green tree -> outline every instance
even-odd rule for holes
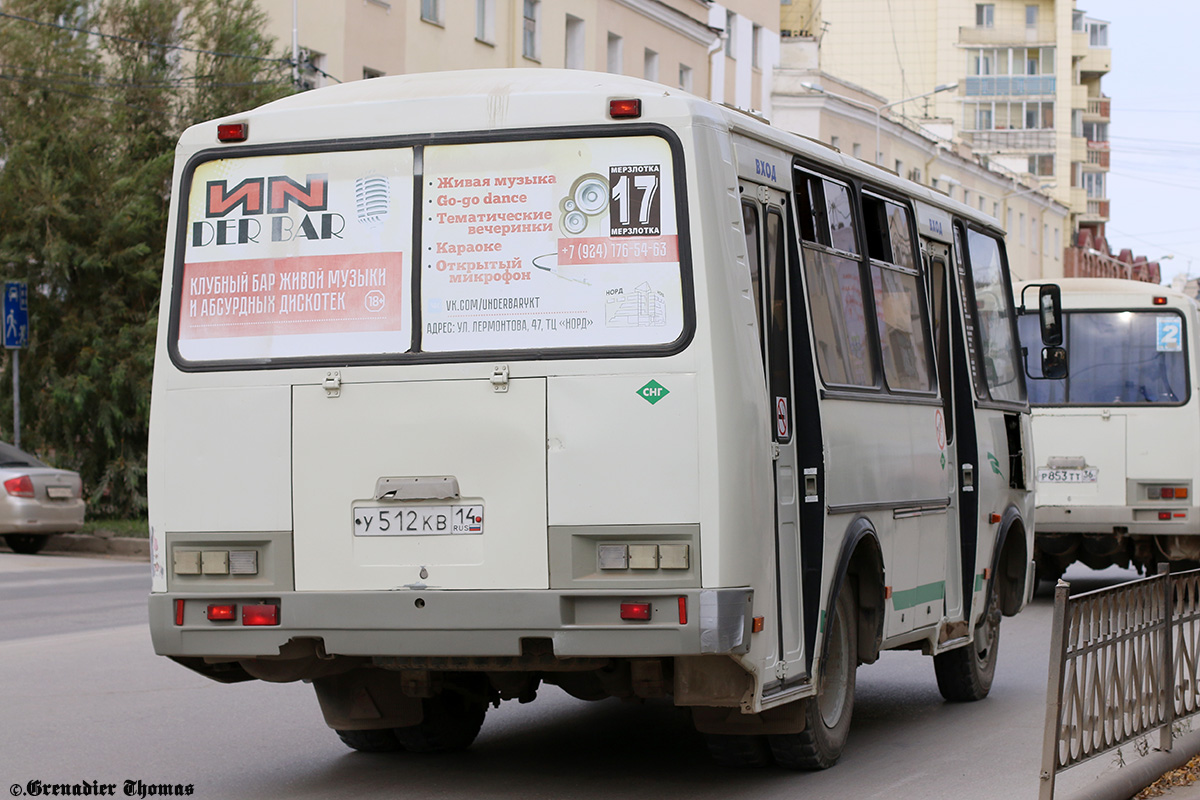
[[[186,125],[249,108],[291,92],[288,62],[272,54],[273,42],[263,34],[264,16],[250,0],[7,0],[0,9],[0,279],[28,281],[32,337],[21,359],[22,445],[83,475],[92,514],[131,516],[144,510],[149,400],[175,141]],[[0,391],[0,431],[11,417],[11,392]]]

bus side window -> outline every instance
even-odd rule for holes
[[[942,394],[948,444],[953,441],[954,423],[954,410],[951,383],[949,306],[947,264],[941,256],[930,259],[928,272],[931,286],[933,329],[940,390]]]
[[[767,270],[769,327],[769,357],[768,374],[771,394],[776,406],[776,414],[791,414],[791,359],[789,347],[789,325],[786,274],[786,249],[784,245],[784,227],[782,213],[776,208],[770,208],[765,218],[765,265]],[[780,435],[778,425],[776,431],[776,440],[782,442],[790,440],[792,426],[790,420],[784,418],[786,435]],[[785,409],[777,408],[781,399]]]
[[[920,274],[914,269],[915,259],[908,209],[899,204],[873,195],[863,194],[865,236],[871,261],[870,270],[875,302],[876,322],[880,341],[885,381],[890,389],[925,392],[933,390],[933,376],[920,281]]]
[[[764,332],[761,284],[761,266],[759,236],[759,216],[757,207],[753,202],[743,201],[742,206],[742,212],[747,252],[748,264],[757,317],[760,343],[760,349],[764,348]]]
[[[806,173],[796,172],[795,195],[797,203],[797,217],[800,230],[800,238],[807,242],[819,242],[816,232],[816,209],[823,204],[819,189],[819,179]]]

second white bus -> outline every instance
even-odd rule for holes
[[[1037,531],[1035,551],[1040,576],[1055,580],[1067,566],[1078,561],[1096,570],[1115,565],[1153,572],[1158,562],[1200,562],[1200,510],[1195,492],[1200,464],[1200,402],[1192,393],[1197,377],[1194,359],[1197,324],[1196,304],[1191,298],[1163,286],[1130,280],[1077,278],[1060,280],[1066,348],[1071,358],[1066,379],[1043,380],[1034,354],[1041,348],[1036,317],[1021,318],[1021,335],[1029,355],[1029,386],[1037,467]]]

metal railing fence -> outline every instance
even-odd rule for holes
[[[1069,584],[1061,580],[1056,587],[1039,800],[1052,800],[1057,773],[1158,730],[1160,751],[1171,750],[1173,721],[1200,711],[1200,646],[1200,570],[1170,575],[1162,564],[1158,575],[1071,597]]]

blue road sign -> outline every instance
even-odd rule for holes
[[[7,281],[5,285],[3,301],[4,347],[8,349],[18,349],[27,347],[29,330],[28,315],[27,288],[25,282]]]

